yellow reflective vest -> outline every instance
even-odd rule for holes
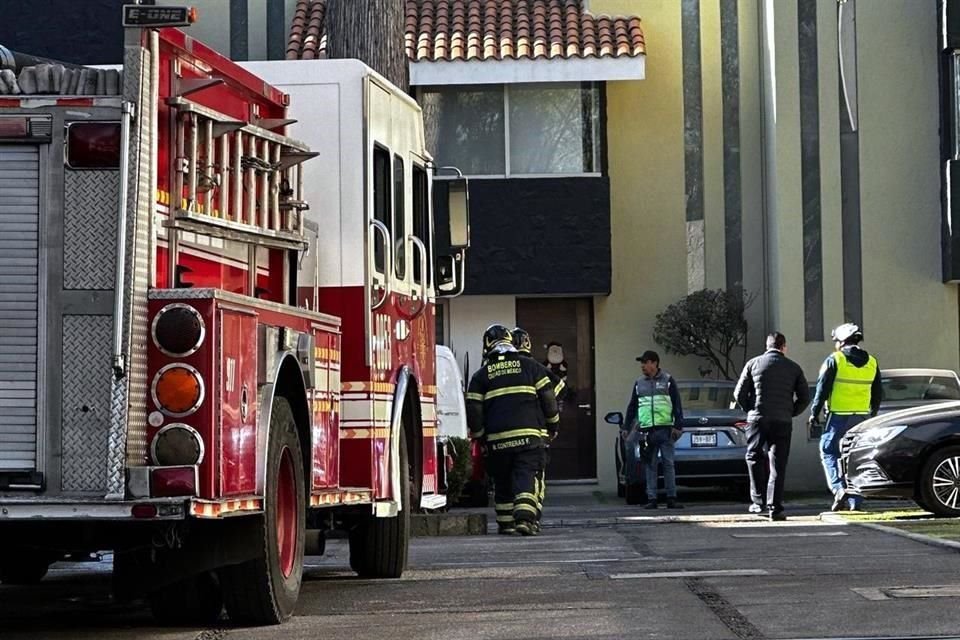
[[[878,365],[876,358],[871,355],[865,365],[861,367],[854,366],[840,350],[833,354],[837,367],[837,372],[833,384],[828,402],[828,411],[833,414],[844,415],[867,414],[871,413],[871,395],[872,385],[877,373]]]

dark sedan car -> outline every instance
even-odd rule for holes
[[[735,386],[733,382],[702,380],[678,380],[677,385],[681,398],[684,415],[682,435],[675,445],[675,467],[677,484],[683,486],[733,486],[739,494],[746,492],[740,489],[748,484],[748,474],[745,461],[746,439],[744,431],[746,414],[734,406],[733,393]],[[625,458],[625,444],[618,434],[615,445],[618,480],[618,494],[632,504],[645,501],[642,469],[635,470],[639,483],[630,485],[623,462]],[[616,412],[607,416],[608,423],[619,424],[623,419],[622,413]]]
[[[960,402],[949,402],[888,413],[868,420],[850,430],[841,443],[842,464],[850,485],[866,497],[902,497],[914,499],[921,507],[938,515],[955,517],[960,515]]]

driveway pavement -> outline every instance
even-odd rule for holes
[[[348,570],[345,544],[331,540],[326,557],[309,558],[297,616],[281,627],[243,629],[224,624],[214,629],[157,629],[142,603],[118,605],[109,598],[109,562],[57,565],[45,583],[33,588],[0,587],[0,638],[239,640],[267,638],[345,640],[619,638],[712,639],[952,637],[960,628],[960,553],[864,527],[819,520],[823,500],[793,502],[789,521],[775,524],[744,513],[744,504],[709,498],[689,501],[682,512],[628,508],[611,496],[596,495],[587,487],[561,488],[550,492],[545,533],[537,538],[511,538],[494,535],[453,538],[417,538],[412,541],[411,567],[400,581],[357,580]]]

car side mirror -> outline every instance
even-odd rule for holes
[[[620,412],[608,412],[604,417],[604,421],[610,424],[621,426],[624,420],[623,414]]]
[[[461,249],[450,255],[438,256],[435,272],[435,278],[438,295],[442,297],[456,297],[463,293],[465,285],[465,250]]]

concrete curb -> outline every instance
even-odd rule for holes
[[[927,535],[910,532],[876,523],[868,522],[848,522],[851,524],[895,535],[913,540],[928,545],[951,549],[955,551],[960,551],[960,542],[950,540],[946,540]]]
[[[416,537],[434,537],[483,535],[487,534],[488,526],[486,514],[469,514],[436,513],[432,514],[411,514],[411,536]]]

